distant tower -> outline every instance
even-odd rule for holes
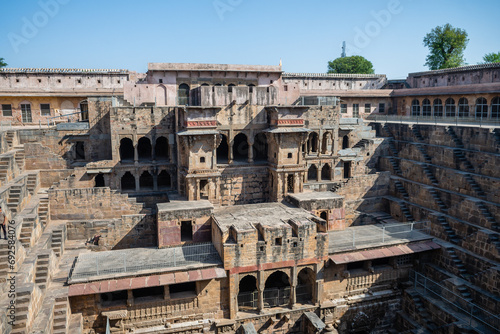
[[[341,55],[342,59],[344,57],[346,57],[346,44],[344,40],[342,46],[342,51]]]

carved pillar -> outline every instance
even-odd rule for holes
[[[254,162],[253,155],[253,143],[248,143],[249,148],[248,155],[248,163],[252,163]]]
[[[317,181],[319,182],[321,181],[321,177],[322,169],[323,165],[320,163],[319,165],[318,163],[317,176]]]
[[[265,283],[263,275],[264,275],[264,272],[259,270],[257,273],[257,280],[258,298],[258,302],[257,309],[259,313],[263,313],[264,307],[264,301],[263,294],[265,287]]]
[[[196,185],[195,189],[196,195],[196,200],[200,200],[200,180],[198,179],[196,179]]]
[[[333,129],[331,133],[332,139],[332,146],[331,155],[337,155],[338,147],[338,135],[336,136],[333,135],[336,133],[338,134],[338,130],[335,132]]]
[[[317,147],[318,151],[317,154],[318,158],[321,154],[322,150],[322,141],[323,131],[321,128],[319,131]]]
[[[152,162],[155,163],[156,161],[156,152],[155,148],[156,146],[156,142],[153,137],[151,140],[151,152]]]
[[[134,145],[134,160],[135,164],[138,164],[138,145],[136,145],[138,144]]]

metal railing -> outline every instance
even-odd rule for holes
[[[49,126],[51,125],[51,121],[56,119],[61,118],[67,117],[68,119],[70,118],[69,116],[80,114],[84,114],[87,113],[88,115],[88,111],[78,111],[80,112],[76,112],[62,115],[56,116],[51,117],[47,118],[47,125]],[[52,121],[53,125],[55,125],[55,121]],[[82,121],[85,122],[87,121]]]
[[[476,323],[481,325],[495,333],[500,327],[500,317],[484,309],[469,301],[445,287],[421,274],[415,271],[410,271],[410,280],[413,284],[415,289],[424,296],[429,296],[442,301],[452,310],[462,315],[462,321],[468,321],[469,325]]]
[[[365,120],[377,122],[402,123],[409,123],[437,125],[439,124],[466,125],[475,125],[480,127],[485,126],[500,126],[500,118],[491,118],[461,117],[457,115],[453,117],[447,116],[422,116],[400,115],[379,115],[371,114],[367,116],[366,115]]]
[[[281,306],[285,306],[289,305],[290,297],[291,293],[290,292],[290,287],[286,287],[282,288],[266,288],[263,293],[264,307],[269,308]]]
[[[115,251],[111,251],[83,254],[79,255],[71,276],[71,280],[81,279],[96,276],[121,273],[135,272],[145,270],[152,270],[178,267],[196,264],[220,265],[222,262],[218,253],[212,243],[202,243],[198,244],[160,249],[147,249],[147,252]]]
[[[422,234],[430,234],[430,226],[425,222],[413,222],[409,223],[380,225],[368,225],[364,230],[362,226],[349,228],[343,231],[338,231],[330,232],[330,236],[329,251],[337,251],[345,249],[352,249],[360,246],[364,246],[372,244],[382,244],[393,243],[401,239],[410,240],[417,238],[422,237]],[[366,232],[370,229],[368,233]]]

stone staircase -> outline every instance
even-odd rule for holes
[[[10,160],[8,157],[3,157],[1,158],[0,159],[0,185],[6,183],[7,179]]]
[[[498,128],[493,131],[493,135],[495,139],[495,141],[498,147],[500,147],[500,128],[499,130]]]
[[[47,288],[49,277],[49,273],[48,271],[50,255],[49,253],[46,253],[42,254],[38,254],[37,256],[35,272],[35,282],[38,287],[42,290],[44,290]]]
[[[424,306],[423,302],[420,295],[413,295],[412,298],[413,301],[417,312],[418,312],[418,318],[420,319],[419,323],[425,327],[425,329],[429,330],[429,331],[433,332],[437,329],[437,325],[433,322],[431,321],[432,317],[428,312]]]
[[[499,250],[498,251],[500,255],[500,237],[498,235],[494,234],[490,234],[489,238],[492,245],[494,245],[497,250]]]
[[[472,176],[468,173],[464,174],[465,181],[467,181],[478,197],[483,198],[487,197],[486,196],[486,195],[482,189],[477,183]]]
[[[387,157],[389,161],[392,166],[395,173],[396,174],[401,176],[402,174],[402,172],[399,166],[399,164],[397,160],[390,156]]]
[[[433,188],[429,188],[428,190],[434,200],[438,206],[440,211],[444,213],[446,213],[448,212],[448,208],[441,199],[439,193]]]
[[[0,285],[4,283],[6,281],[6,277],[9,270],[8,255],[8,244],[5,242],[1,242],[0,245]]]
[[[64,250],[64,245],[65,239],[64,232],[62,228],[57,228],[59,229],[54,229],[52,233],[51,244],[50,246],[56,255],[57,257],[61,257],[62,254]]]
[[[482,201],[476,201],[474,202],[479,209],[481,213],[486,219],[487,221],[491,223],[492,228],[496,230],[499,230],[499,228],[495,219],[486,206]]]
[[[10,150],[12,149],[14,145],[15,133],[14,131],[7,131],[6,134],[5,138],[8,145],[8,150]]]
[[[53,330],[52,334],[60,334],[73,333],[71,332],[66,332],[69,326],[70,312],[69,304],[67,296],[61,296],[55,298],[55,304],[53,314],[53,324],[52,328]]]
[[[352,148],[356,148],[363,149],[367,146],[369,145],[370,141],[366,139],[362,139],[356,143]]]
[[[14,184],[10,186],[8,195],[7,204],[7,205],[11,212],[15,215],[18,213],[20,201],[22,199],[20,198],[22,190],[22,185],[16,184]]]
[[[402,195],[404,199],[408,200],[409,199],[409,195],[401,182],[397,180],[394,180],[394,184],[397,191]]]
[[[426,163],[432,163],[432,159],[431,158],[427,153],[423,145],[418,143],[416,143],[416,146],[417,148],[421,153]]]
[[[453,262],[454,266],[458,271],[458,276],[459,276],[465,279],[469,279],[471,276],[467,271],[465,267],[465,266],[456,253],[454,249],[450,247],[451,248],[446,248],[447,251],[450,257]]]
[[[391,138],[388,143],[389,148],[391,152],[392,156],[397,157],[398,157],[398,152],[397,148],[395,144],[395,141]]]
[[[455,144],[455,147],[461,149],[465,148],[464,147],[464,145],[462,141],[456,134],[452,127],[447,127],[446,130],[447,132],[451,137]]]
[[[49,198],[47,197],[41,197],[40,200],[38,208],[38,214],[40,223],[42,223],[44,227],[45,226],[47,225],[48,221],[47,221],[49,216],[48,211],[49,213]]]
[[[41,305],[41,299],[42,294],[39,288],[34,284],[26,284],[22,286],[17,288],[16,295],[16,321],[14,325],[10,334],[24,334],[29,333],[30,330],[35,317],[39,310]]]
[[[38,178],[38,174],[29,174],[27,180],[27,189],[31,195],[34,195],[38,187],[39,182]]]
[[[422,165],[422,168],[424,172],[427,177],[431,182],[432,185],[438,185],[438,181],[430,169],[427,165]]]
[[[415,220],[410,211],[404,202],[400,201],[399,204],[400,207],[402,212],[405,217],[406,221],[410,222]]]
[[[440,215],[442,216],[438,216],[437,220],[438,218],[439,223],[443,228],[448,237],[448,240],[453,243],[456,244],[458,244],[459,243],[461,239],[456,235],[454,231],[448,223],[445,216]]]
[[[24,150],[23,146],[18,146],[14,156],[16,164],[21,172],[21,174],[24,170],[25,164],[25,157]]]
[[[34,229],[35,223],[36,218],[32,217],[24,217],[22,223],[21,231],[19,240],[25,248],[27,248],[31,247],[32,243],[31,244],[32,234]]]
[[[469,303],[472,303],[473,301],[471,293],[469,291],[465,285],[459,285],[458,287],[457,285],[457,290],[462,298]]]
[[[412,132],[419,142],[423,142],[424,140],[424,139],[420,131],[420,127],[419,129],[418,125],[414,125],[412,128]]]
[[[465,157],[465,155],[461,149],[453,149],[453,153],[456,159],[460,163],[462,163],[465,168],[468,172],[470,172],[474,173],[475,171],[474,167],[472,165],[469,160]]]

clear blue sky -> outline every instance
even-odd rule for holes
[[[0,55],[12,67],[122,68],[142,72],[146,71],[148,62],[182,62],[278,65],[281,57],[285,72],[326,72],[327,61],[340,57],[342,41],[346,41],[349,55],[360,54],[373,62],[376,73],[387,74],[391,79],[405,78],[407,73],[425,70],[424,64],[427,50],[422,43],[423,36],[436,26],[448,23],[466,30],[470,39],[465,55],[467,64],[477,64],[486,52],[500,52],[500,0],[471,1],[455,0],[358,0],[354,1],[334,0],[266,0],[141,0],[9,0],[2,2],[0,16]],[[64,3],[57,8],[50,6],[45,11],[39,3]],[[379,17],[378,22],[375,13],[391,13]]]

